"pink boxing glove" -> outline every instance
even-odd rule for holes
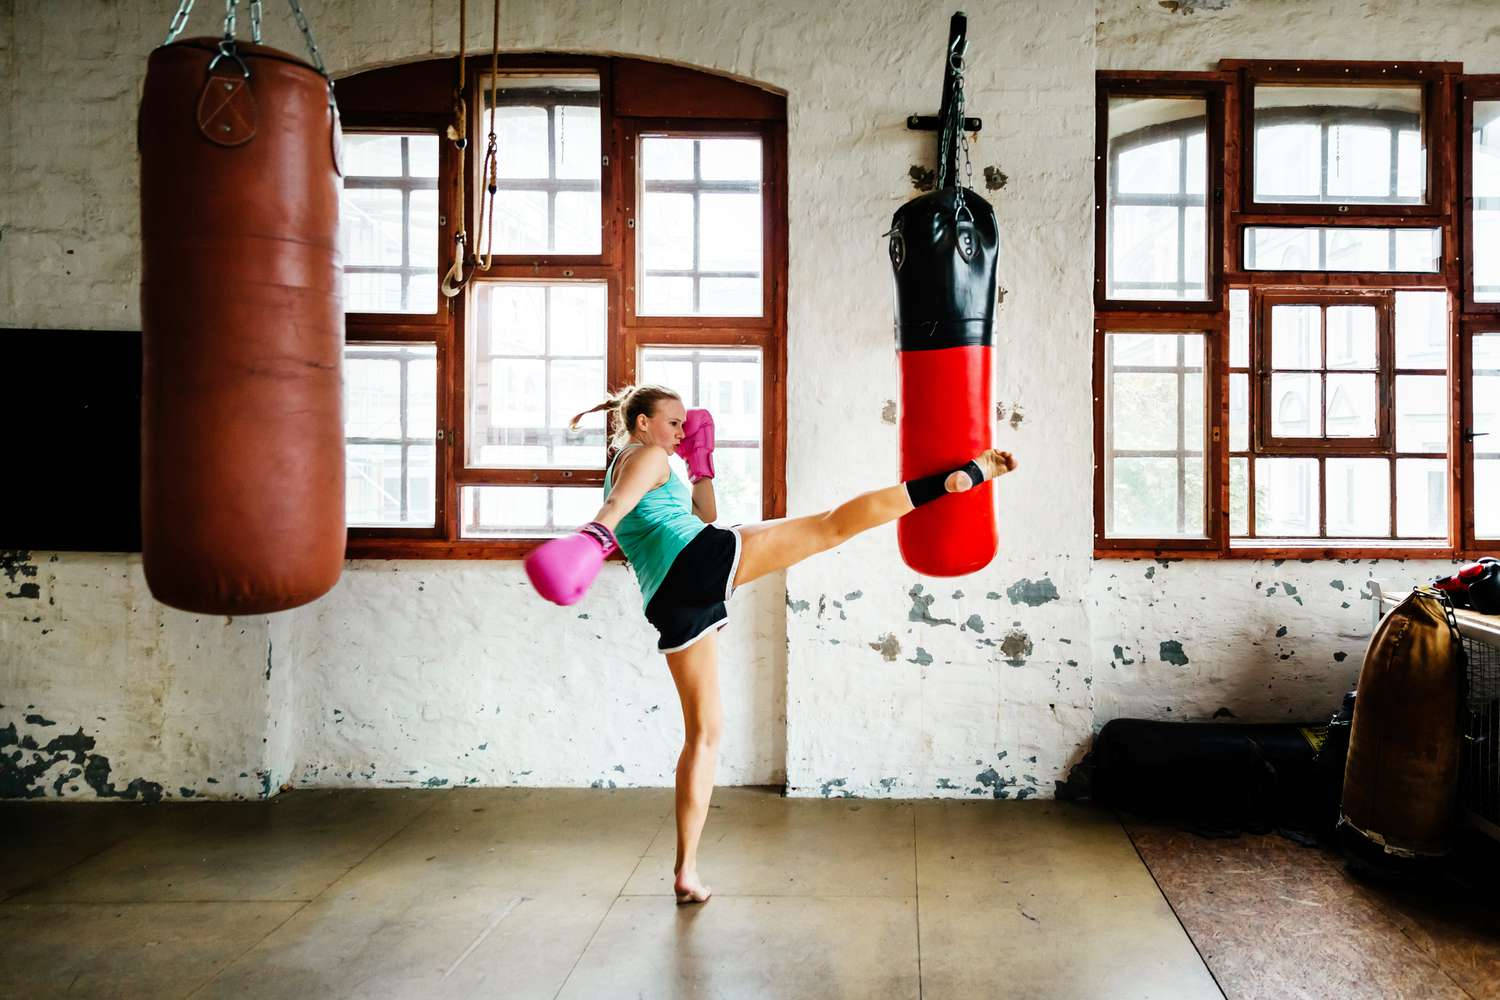
[[[526,572],[537,592],[546,599],[563,606],[572,605],[581,599],[597,575],[605,559],[619,547],[610,529],[597,522],[590,522],[571,535],[550,540],[529,553],[524,561]]]
[[[688,468],[690,482],[695,483],[704,478],[714,478],[715,474],[713,459],[715,436],[713,418],[707,409],[692,409],[687,411],[683,426],[684,438],[677,448],[677,454],[683,458]]]

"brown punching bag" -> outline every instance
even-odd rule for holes
[[[339,240],[339,126],[328,79],[305,61],[262,45],[196,37],[163,45],[150,55],[140,114],[143,356],[142,477],[143,559],[148,588],[160,602],[188,611],[232,615],[274,612],[304,604],[327,592],[339,578],[346,544],[341,380],[343,313]]]
[[[1356,845],[1403,858],[1441,855],[1447,852],[1454,822],[1460,755],[1460,713],[1465,663],[1456,629],[1450,625],[1444,603],[1434,592],[1418,590],[1409,596],[1380,622],[1370,642],[1358,681],[1342,797],[1341,824]]]

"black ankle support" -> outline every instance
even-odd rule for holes
[[[969,475],[972,485],[976,486],[983,482],[985,478],[982,470],[973,460],[956,469],[904,482],[909,497],[914,507],[919,507],[947,494],[946,481],[954,472],[961,471]]]

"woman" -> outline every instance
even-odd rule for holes
[[[702,903],[712,894],[697,872],[697,851],[712,792],[722,717],[717,675],[716,632],[728,621],[725,603],[737,587],[834,547],[854,535],[896,519],[919,506],[1013,470],[1017,464],[1009,452],[987,450],[962,468],[862,494],[829,511],[724,529],[712,524],[717,514],[713,486],[713,424],[706,410],[687,411],[677,393],[660,386],[630,386],[572,421],[573,428],[586,414],[607,410],[617,454],[604,475],[605,500],[594,521],[574,535],[545,543],[527,558],[527,571],[542,596],[566,605],[580,598],[607,556],[618,546],[632,565],[643,592],[646,616],[661,635],[658,648],[664,653],[682,703],[686,738],[676,772],[677,841],[674,890],[679,903]],[[692,492],[669,470],[668,457],[675,452],[687,461]]]

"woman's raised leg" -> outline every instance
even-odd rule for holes
[[[684,745],[677,766],[675,803],[677,838],[674,890],[679,903],[704,902],[712,891],[702,883],[697,870],[697,853],[702,830],[710,804],[722,727],[722,712],[717,671],[716,632],[710,632],[691,646],[666,656],[682,705],[685,733]]]
[[[831,549],[857,534],[897,519],[914,509],[906,484],[897,485],[862,494],[830,510],[815,515],[781,519],[740,526],[741,554],[734,582],[737,587],[772,572],[789,567],[812,555]],[[1011,453],[991,449],[974,459],[989,480],[995,478],[1017,467]],[[967,473],[959,471],[948,476],[944,486],[948,492],[961,492],[974,485]]]

